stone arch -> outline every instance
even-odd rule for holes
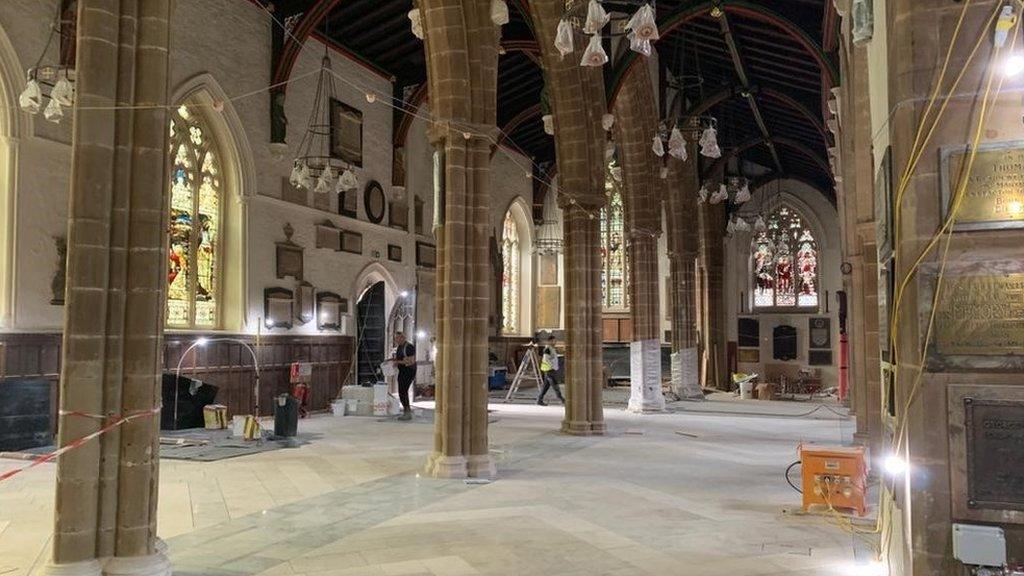
[[[174,105],[189,104],[198,106],[200,115],[213,134],[225,177],[225,195],[223,199],[221,266],[223,282],[221,289],[221,322],[219,328],[230,331],[243,331],[250,320],[246,312],[249,308],[248,281],[248,252],[247,200],[256,194],[256,175],[252,153],[243,124],[229,98],[214,77],[208,73],[201,73],[184,81],[174,90],[171,101]]]
[[[366,290],[379,282],[384,282],[385,288],[385,310],[392,310],[402,291],[394,277],[387,268],[378,262],[371,262],[362,269],[357,276],[352,288],[352,308]]]
[[[503,213],[502,222],[510,215],[515,223],[519,241],[519,287],[518,296],[519,300],[518,315],[515,333],[508,335],[532,335],[534,323],[534,268],[533,248],[534,242],[534,229],[531,216],[532,208],[522,196],[516,196],[509,204]],[[500,228],[496,234],[499,246],[502,242],[502,232]]]
[[[11,324],[15,307],[14,282],[14,261],[16,238],[15,216],[16,212],[16,194],[19,141],[31,133],[31,118],[17,107],[18,95],[24,86],[23,68],[4,29],[0,26],[0,328]]]

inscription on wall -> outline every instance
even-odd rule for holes
[[[984,399],[965,397],[964,402],[967,449],[968,508],[978,508],[1024,510],[1024,450],[1024,401]]]
[[[943,355],[1010,355],[1021,354],[1024,349],[1024,274],[948,277],[944,280],[936,314],[936,351]]]
[[[975,156],[972,168],[967,180],[962,203],[957,216],[957,228],[966,230],[1011,227],[1024,227],[1024,142],[1001,142],[982,145]],[[961,181],[969,154],[964,148],[944,150],[943,190],[947,214],[954,195]]]

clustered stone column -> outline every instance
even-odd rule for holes
[[[700,292],[699,305],[702,385],[705,387],[725,389],[729,388],[725,346],[724,266],[724,248],[723,241],[726,222],[725,203],[713,204],[705,202],[699,206],[698,214],[699,228],[699,288]]]
[[[660,324],[660,296],[657,246],[661,230],[660,197],[657,191],[662,182],[659,177],[660,163],[652,151],[651,142],[658,128],[658,114],[653,85],[648,65],[630,67],[614,105],[616,139],[625,190],[623,194],[628,261],[630,308],[632,314],[633,330],[630,352],[631,360],[631,394],[627,409],[638,412],[661,411],[666,407],[661,388]]]
[[[123,574],[170,575],[170,563],[157,548],[156,529],[158,461],[159,397],[162,352],[166,183],[168,63],[170,0],[81,0],[78,8],[77,71],[68,236],[68,265],[58,441],[62,447],[99,430],[118,415],[139,416],[59,457],[57,469],[55,534],[49,574]],[[108,419],[75,415],[70,412],[109,415]]]
[[[490,19],[490,0],[421,0],[431,109],[434,120],[429,135],[436,149],[443,153],[443,196],[437,238],[437,382],[434,452],[427,463],[427,472],[438,477],[493,477],[496,471],[488,451],[487,390],[489,273],[489,211],[490,145],[496,133],[496,95],[499,29]]]
[[[600,283],[600,223],[596,215],[606,201],[604,190],[604,153],[605,133],[601,126],[605,100],[601,69],[579,66],[580,49],[562,59],[549,39],[554,39],[558,23],[564,11],[562,0],[532,0],[529,5],[540,43],[555,127],[555,144],[560,187],[559,204],[563,210],[564,224],[566,363],[566,411],[562,427],[563,432],[580,435],[603,434],[605,430],[601,397],[604,381],[602,361],[602,309]],[[585,46],[585,39],[577,36],[576,47]]]
[[[679,398],[701,398],[699,380],[699,364],[696,309],[697,291],[696,261],[698,254],[699,224],[693,218],[697,211],[697,191],[699,186],[694,138],[688,140],[689,160],[685,162],[671,157],[668,162],[668,194],[666,198],[668,254],[670,269],[669,299],[670,303],[672,364],[671,389]]]

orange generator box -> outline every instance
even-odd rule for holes
[[[799,444],[798,451],[801,460],[802,476],[803,507],[805,511],[812,505],[819,504],[838,509],[855,510],[858,516],[864,516],[866,512],[866,498],[868,467],[867,453],[864,447],[851,447],[819,446]]]

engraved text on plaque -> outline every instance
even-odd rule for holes
[[[964,399],[967,452],[968,508],[1024,510],[1024,434],[1024,401],[984,399],[968,397]]]
[[[957,217],[957,228],[969,229],[1024,226],[1024,148],[1015,143],[996,143],[983,146],[977,152],[964,192],[964,196]],[[953,197],[962,180],[965,161],[969,156],[963,149],[949,152],[944,175],[944,190],[948,212]]]
[[[936,312],[935,335],[935,344],[937,352],[943,355],[1011,355],[1024,353],[1024,274],[965,276],[948,276],[944,279]]]

